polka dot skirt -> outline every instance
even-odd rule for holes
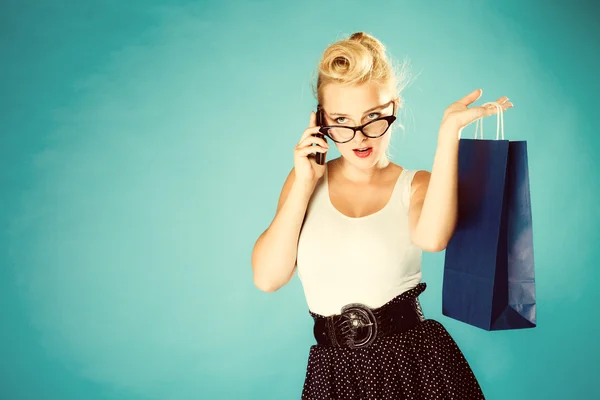
[[[440,322],[431,319],[427,319],[408,331],[379,338],[368,347],[352,349],[318,345],[311,345],[306,375],[301,400],[351,400],[356,399],[373,400],[404,399],[409,400],[484,399],[481,389],[468,363],[454,340]],[[417,287],[402,294],[391,301],[418,296],[425,288],[425,283],[420,283]]]

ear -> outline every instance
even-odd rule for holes
[[[397,116],[399,109],[402,108],[403,103],[402,102],[399,96],[393,99],[394,105],[395,112],[394,110],[394,116]]]

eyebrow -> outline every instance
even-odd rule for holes
[[[378,110],[385,108],[389,106],[391,102],[390,102],[377,106],[365,111],[363,114],[364,115],[373,111]],[[345,117],[349,116],[348,114],[338,113],[327,113],[331,116],[345,116]]]

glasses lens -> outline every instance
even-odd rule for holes
[[[363,130],[366,135],[371,136],[377,136],[381,135],[387,130],[388,126],[388,121],[386,120],[376,120],[371,123],[365,126]]]
[[[329,133],[331,136],[333,140],[340,142],[348,141],[349,140],[353,138],[354,132],[352,129],[350,129],[342,127],[335,127],[329,129]]]
[[[381,119],[383,120],[376,120],[366,125],[363,129],[363,133],[368,136],[373,137],[378,137],[382,135],[388,130],[389,124],[387,120]],[[333,128],[328,128],[328,132],[332,139],[337,142],[344,142],[348,141],[352,139],[354,135],[354,130],[349,128],[341,127],[331,127]]]

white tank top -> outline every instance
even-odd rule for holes
[[[412,180],[416,172],[403,169],[396,183],[389,201],[384,208],[370,215],[359,218],[348,217],[337,210],[330,201],[327,167],[324,176],[317,185],[309,203],[304,223],[299,237],[297,259],[297,272],[302,284],[309,309],[314,313],[326,316],[340,313],[342,306],[351,303],[361,303],[373,308],[380,307],[396,296],[415,287],[421,280],[421,270],[422,250],[413,244],[410,238],[408,213]]]

